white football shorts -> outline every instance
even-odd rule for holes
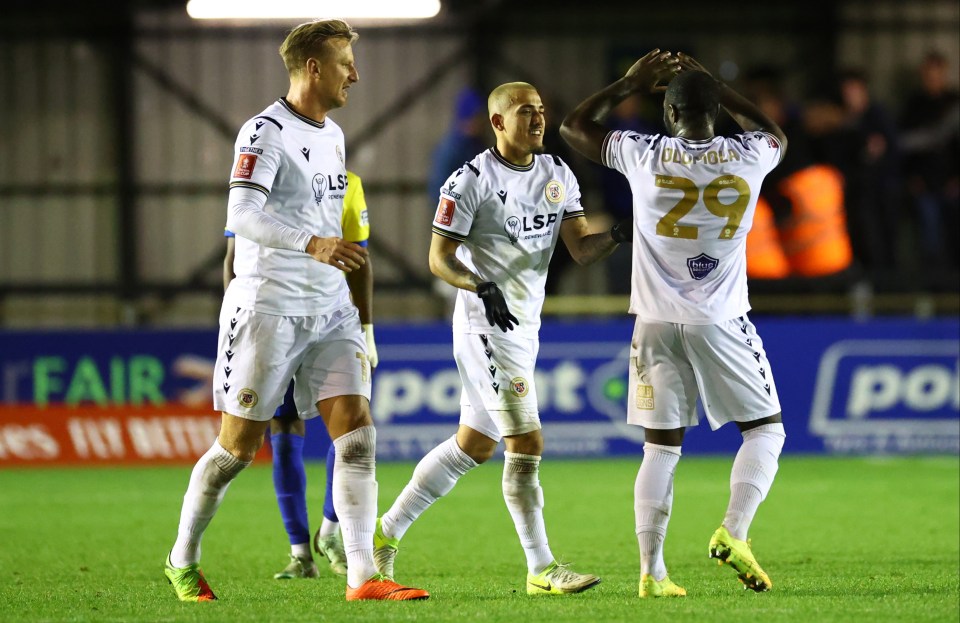
[[[496,329],[487,335],[453,332],[453,350],[463,386],[461,397],[461,423],[497,441],[503,436],[513,436],[541,429],[534,377],[535,364],[539,348],[539,339],[508,336]]]
[[[308,419],[318,415],[316,403],[327,398],[345,395],[359,395],[371,399],[371,374],[366,353],[366,343],[356,307],[350,305],[325,315],[311,316],[283,316],[264,314],[226,304],[221,308],[219,339],[213,391],[215,409],[248,419],[262,421],[270,420],[281,403],[291,378],[295,379],[295,402],[301,419]]]
[[[712,325],[696,325],[636,320],[631,347],[628,402],[628,423],[653,429],[672,429],[696,426],[698,422],[697,399],[701,399],[708,422],[714,430],[728,422],[748,422],[777,414],[781,409],[769,361],[755,327],[745,316]]]

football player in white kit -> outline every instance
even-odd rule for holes
[[[565,119],[560,132],[570,145],[586,156],[626,175],[632,189],[634,218],[631,312],[636,315],[629,374],[628,422],[645,427],[644,457],[635,482],[635,519],[641,559],[640,597],[683,596],[686,591],[669,580],[663,558],[663,545],[672,504],[674,476],[685,429],[697,424],[697,398],[701,401],[712,429],[733,421],[744,437],[734,462],[730,479],[731,495],[726,515],[708,544],[709,555],[731,565],[746,588],[760,592],[773,586],[753,555],[746,534],[757,509],[772,485],[785,436],[777,392],[762,341],[748,318],[745,246],[762,180],[781,160],[788,144],[781,129],[750,102],[712,77],[691,57],[653,50],[630,68],[624,77],[584,101]],[[628,131],[607,131],[603,125],[610,110],[628,96],[650,94],[669,78],[664,101],[664,123],[670,135],[646,135]],[[729,138],[714,136],[714,124],[721,105],[745,132]]]
[[[236,143],[228,203],[227,229],[236,234],[235,277],[230,283],[221,309],[219,343],[214,382],[214,407],[223,413],[218,439],[195,466],[184,498],[177,539],[166,561],[165,573],[182,602],[216,600],[199,567],[201,538],[233,478],[253,460],[291,378],[295,378],[295,401],[304,419],[320,414],[336,447],[333,492],[348,563],[346,600],[403,600],[428,598],[427,591],[402,586],[377,574],[372,555],[372,538],[376,521],[375,432],[369,411],[370,371],[364,335],[343,274],[359,268],[365,261],[366,249],[342,238],[341,221],[347,177],[343,133],[327,113],[346,104],[350,86],[358,80],[352,49],[357,34],[341,20],[317,20],[292,29],[279,50],[290,77],[289,93],[242,126]]]
[[[536,88],[516,81],[496,87],[488,98],[488,114],[496,136],[496,146],[485,151],[453,173],[441,189],[429,256],[431,272],[459,289],[453,319],[454,354],[463,384],[460,425],[457,434],[428,453],[418,464],[408,485],[377,524],[374,557],[380,572],[391,578],[399,542],[411,525],[435,501],[449,492],[465,473],[491,457],[501,437],[506,445],[502,489],[527,559],[526,591],[530,594],[578,593],[600,583],[598,576],[578,573],[556,562],[548,544],[542,512],[543,496],[538,474],[543,446],[534,378],[540,320],[548,264],[558,240],[562,238],[576,262],[586,265],[609,255],[629,231],[629,227],[591,234],[580,203],[580,189],[574,174],[559,157],[543,154],[544,108]]]

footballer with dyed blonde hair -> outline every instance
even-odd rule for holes
[[[235,144],[225,227],[236,235],[234,273],[223,299],[214,386],[214,407],[223,414],[218,438],[194,468],[183,503],[177,539],[166,560],[165,573],[180,600],[196,602],[217,599],[199,567],[201,539],[233,479],[253,460],[291,378],[295,379],[295,402],[302,420],[321,415],[336,448],[333,493],[347,559],[346,600],[416,600],[430,597],[424,590],[402,586],[377,574],[373,560],[372,537],[376,520],[375,431],[370,413],[371,373],[367,347],[357,308],[351,303],[345,274],[357,270],[366,263],[367,249],[344,238],[341,221],[348,180],[343,133],[328,113],[347,104],[349,88],[359,79],[351,47],[356,33],[342,20],[318,20],[294,28],[280,49],[290,80],[289,92],[243,125]]]
[[[489,459],[502,437],[506,446],[502,486],[503,495],[525,553],[527,566],[526,587],[527,594],[567,594],[585,591],[601,581],[596,575],[579,573],[556,561],[547,542],[539,473],[543,444],[534,379],[541,311],[548,265],[557,243],[562,239],[577,263],[588,264],[604,258],[614,250],[630,227],[616,227],[610,232],[591,233],[580,202],[579,183],[569,168],[558,156],[542,155],[546,113],[538,91],[528,83],[512,82],[496,87],[488,97],[489,117],[497,143],[452,173],[441,189],[429,255],[431,272],[458,289],[453,321],[453,349],[463,385],[460,422],[457,433],[428,453],[415,468],[413,477],[377,525],[374,556],[379,572],[391,578],[401,537],[424,511],[450,490],[465,473]]]

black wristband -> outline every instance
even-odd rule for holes
[[[477,285],[476,290],[478,297],[482,297],[490,293],[491,289],[498,288],[497,283],[490,281],[486,282],[483,282]]]

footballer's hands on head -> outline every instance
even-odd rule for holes
[[[305,252],[318,261],[332,266],[344,272],[350,272],[359,268],[365,264],[368,253],[367,249],[355,243],[337,237],[321,238],[313,235],[307,245]]]
[[[692,57],[684,53],[680,52],[676,55],[679,61],[679,66],[681,71],[700,71],[712,76],[712,74],[701,64]]]
[[[662,81],[667,82],[680,71],[679,59],[668,51],[661,52],[659,48],[655,48],[637,61],[627,71],[624,77],[630,81],[637,92],[653,92],[664,88],[657,86]]]
[[[514,325],[519,325],[519,321],[509,310],[502,292],[495,282],[484,282],[477,285],[476,291],[478,295],[484,303],[486,319],[491,326],[497,325],[503,332],[514,329]]]

